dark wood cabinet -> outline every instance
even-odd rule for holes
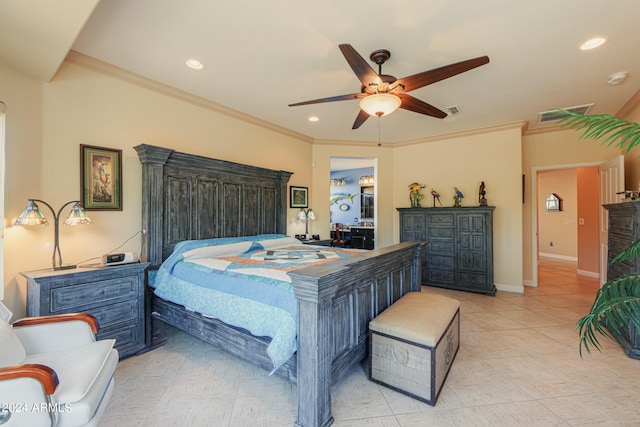
[[[608,211],[609,215],[608,226],[608,263],[607,280],[614,279],[622,275],[640,271],[640,259],[636,258],[621,262],[611,263],[612,259],[635,241],[640,239],[640,202],[625,202],[621,203],[603,205]],[[630,357],[636,359],[640,359],[640,332],[630,321],[627,333],[623,334],[618,334],[613,330],[609,330],[624,349],[625,353]]]
[[[145,274],[148,263],[137,263],[101,268],[78,268],[58,271],[44,270],[20,273],[27,279],[27,316],[51,315],[74,312],[84,312],[93,315],[98,321],[100,328],[96,338],[101,339],[113,338],[121,359],[145,350],[150,342],[149,320],[145,312]]]
[[[493,279],[493,211],[496,207],[490,206],[481,207],[398,208],[400,216],[400,241],[425,240],[428,244],[423,258],[422,283],[427,285],[494,295],[496,291]]]
[[[371,250],[374,249],[375,243],[375,232],[373,228],[369,227],[353,227],[353,225],[350,229],[351,241],[351,248],[363,249],[367,249]]]

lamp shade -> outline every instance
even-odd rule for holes
[[[300,210],[297,215],[297,219],[301,221],[303,221],[307,219],[306,214],[304,210],[305,209],[300,209]]]
[[[87,224],[91,224],[92,220],[87,216],[86,212],[79,203],[76,202],[73,206],[71,211],[68,216],[64,222],[64,224],[69,225]]]
[[[27,225],[31,226],[42,225],[48,225],[48,221],[43,215],[35,201],[29,201],[27,205],[21,214],[14,223],[14,225]]]
[[[307,218],[310,220],[315,220],[316,218],[314,213],[310,208],[307,213]]]
[[[360,101],[360,108],[371,116],[382,116],[390,114],[399,108],[401,104],[400,98],[394,95],[386,93],[380,93],[367,96]]]

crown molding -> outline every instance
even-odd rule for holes
[[[527,127],[528,123],[527,121],[515,121],[493,126],[469,130],[439,135],[401,142],[395,143],[392,145],[396,147],[420,144],[457,138],[473,136],[487,133],[491,133],[508,130],[520,129],[521,131]]]
[[[83,54],[73,50],[70,50],[66,57],[64,62],[85,68],[95,72],[115,78],[162,94],[233,118],[275,132],[300,140],[307,143],[313,143],[314,139],[308,136],[285,128],[214,102],[142,76],[136,74],[108,63]]]
[[[636,109],[640,103],[640,89],[626,102],[616,114],[617,117],[624,118],[628,116],[632,112]]]

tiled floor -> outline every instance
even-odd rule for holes
[[[640,426],[640,360],[628,359],[616,343],[605,339],[603,351],[580,358],[578,354],[578,337],[573,325],[587,312],[598,286],[598,280],[575,275],[575,263],[542,259],[538,288],[527,288],[524,295],[499,291],[496,297],[431,288],[422,290],[447,295],[461,300],[461,346],[436,406],[432,407],[367,380],[366,365],[358,366],[332,390],[334,426],[371,426],[386,427],[409,426]],[[123,360],[117,368],[115,393],[100,426],[291,426],[295,420],[295,386],[188,335],[172,329],[169,343],[163,347],[142,355]]]

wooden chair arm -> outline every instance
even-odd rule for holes
[[[99,330],[99,325],[97,319],[93,316],[87,313],[67,313],[69,314],[64,314],[44,316],[29,317],[17,320],[11,326],[18,327],[29,326],[53,323],[56,323],[72,321],[83,321],[89,325],[93,334],[97,334]]]
[[[25,377],[34,379],[42,383],[45,392],[49,395],[53,394],[59,382],[56,372],[49,367],[39,364],[23,364],[25,365],[20,365],[4,367],[0,367],[0,380],[16,379]]]

